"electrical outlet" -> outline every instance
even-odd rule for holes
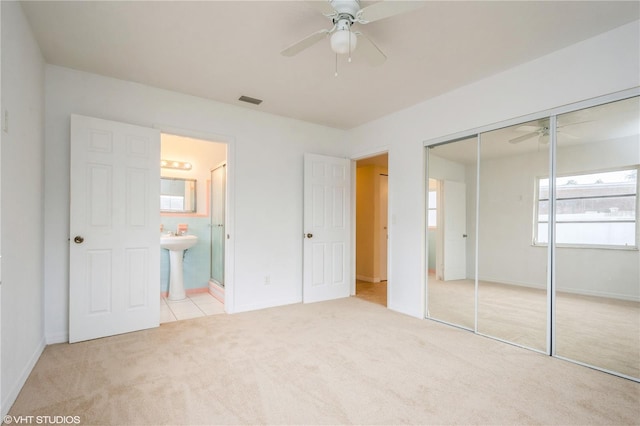
[[[271,281],[270,283],[270,275],[265,275],[264,280],[264,285],[270,285]]]

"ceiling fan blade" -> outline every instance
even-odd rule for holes
[[[563,132],[558,132],[558,136],[576,140],[576,139],[580,139],[580,136],[575,136],[577,135],[572,134],[562,131]]]
[[[425,2],[417,1],[380,1],[364,8],[359,11],[356,17],[357,21],[364,24],[377,21],[389,17],[421,8],[425,5]]]
[[[305,3],[325,15],[331,15],[336,13],[331,4],[329,0],[309,0],[305,2]]]
[[[539,135],[539,132],[532,132],[509,140],[509,143],[515,144],[523,142],[536,136]]]
[[[353,56],[358,56],[362,55],[367,63],[372,66],[380,65],[386,61],[386,55],[368,38],[360,32],[354,32],[358,37],[358,41],[357,48]]]
[[[331,30],[323,29],[311,34],[305,38],[295,43],[281,51],[281,55],[286,56],[293,56],[308,48],[314,44],[325,38],[330,31]]]
[[[558,123],[558,124],[557,128],[561,128],[575,125],[587,123],[594,121],[592,120],[586,120],[584,121],[573,122],[565,123]]]

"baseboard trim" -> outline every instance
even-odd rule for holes
[[[234,312],[235,313],[246,312],[269,308],[294,304],[300,303],[304,302],[300,299],[291,299],[289,300],[276,300],[238,306]]]
[[[69,339],[68,333],[58,333],[54,334],[49,334],[45,336],[47,345],[62,343],[68,343]]]
[[[557,289],[558,292],[563,293],[567,293],[577,295],[596,297],[613,299],[627,301],[636,302],[640,302],[640,297],[636,297],[622,294],[613,293],[597,291],[593,291],[577,289]]]
[[[224,304],[225,302],[225,288],[219,285],[215,282],[213,281],[209,281],[208,287],[208,291],[213,297],[219,301]]]
[[[209,291],[209,287],[200,287],[202,288],[197,288],[185,289],[185,293],[188,295],[190,294],[194,294],[205,293]],[[161,293],[161,297],[168,297],[168,291],[164,291],[162,292]]]
[[[362,281],[376,283],[381,282],[381,279],[378,277],[371,277],[360,275],[356,275],[356,279]]]
[[[3,387],[3,397],[1,405],[1,415],[3,418],[7,414],[14,403],[41,355],[46,346],[44,335],[32,355],[25,366],[16,383],[9,386],[10,389],[5,393]]]
[[[571,288],[557,288],[557,292],[579,295],[614,299],[635,302],[640,302],[640,298],[632,295],[621,294],[602,291],[596,291]],[[546,285],[541,285],[532,283],[512,281],[508,282],[503,280],[492,278],[483,277],[478,279],[480,281],[484,281],[529,288],[541,290],[546,290]]]
[[[546,283],[542,284],[528,282],[518,281],[507,281],[490,277],[479,277],[478,281],[484,281],[492,283],[503,284],[517,286],[543,290],[546,289]]]

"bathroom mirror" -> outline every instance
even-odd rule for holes
[[[161,177],[160,192],[160,212],[183,213],[192,213],[196,212],[196,179],[173,178],[167,177]]]

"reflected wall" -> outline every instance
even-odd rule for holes
[[[478,260],[478,332],[526,347],[542,351],[547,351],[547,268],[548,262],[546,249],[532,245],[532,221],[534,206],[533,198],[536,179],[549,178],[549,119],[542,119],[481,134],[480,141]]]

